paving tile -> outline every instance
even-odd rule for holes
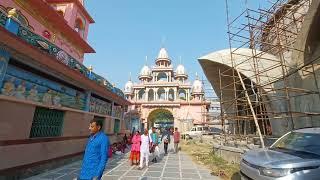
[[[191,173],[193,174],[189,173],[182,173],[182,178],[186,178],[195,179],[200,179],[200,176],[197,174]]]
[[[164,167],[167,168],[180,168],[180,165],[176,165],[168,164]]]
[[[167,172],[179,172],[180,169],[178,168],[167,168],[167,166],[164,170],[165,174]]]
[[[140,170],[132,170],[128,171],[125,175],[126,176],[141,176],[142,175],[144,171]]]
[[[72,180],[79,177],[77,176],[79,175],[73,174],[68,174],[66,175],[58,178],[55,180]]]
[[[134,167],[120,166],[114,169],[117,171],[127,171],[131,169],[132,168]]]
[[[40,178],[47,179],[54,179],[64,175],[65,174],[52,173],[48,173],[50,174],[45,174],[45,175],[40,177]]]
[[[163,177],[167,177],[166,178],[168,177],[173,178],[180,178],[180,172],[164,172]]]
[[[122,180],[140,180],[140,176],[133,177],[131,176],[125,176],[120,179]]]
[[[148,171],[162,171],[163,169],[163,167],[150,167],[149,166]]]
[[[161,171],[148,171],[143,175],[146,177],[160,177],[162,173]]]
[[[148,168],[144,167],[143,170],[138,170],[138,166],[132,166],[128,160],[128,155],[120,156],[115,156],[109,160],[104,171],[104,176],[101,178],[104,180],[116,180],[120,179],[129,180],[133,179],[148,180],[180,180],[215,179],[219,179],[219,177],[213,176],[211,175],[209,170],[202,166],[195,164],[189,156],[182,152],[178,154],[171,154],[158,159],[158,163],[154,163],[150,162]],[[79,161],[47,172],[40,175],[29,178],[28,180],[50,180],[54,179],[61,180],[71,180],[75,177],[80,173],[81,161]]]
[[[106,175],[102,177],[102,180],[119,180],[120,178],[120,176],[114,176]]]
[[[139,180],[162,180],[160,178],[148,177],[141,177],[141,179]]]
[[[113,175],[120,176],[127,172],[128,171],[119,171],[113,170],[115,171],[112,171],[106,174],[109,175]]]

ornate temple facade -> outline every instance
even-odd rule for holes
[[[85,8],[82,0],[0,0],[0,121],[0,179],[11,177],[10,175],[15,175],[22,179],[24,169],[28,169],[28,173],[32,173],[32,167],[47,164],[53,165],[60,160],[65,161],[82,155],[89,133],[88,126],[91,119],[101,119],[104,123],[103,131],[110,136],[111,141],[115,141],[116,134],[125,132],[124,113],[130,103],[125,98],[124,94],[119,88],[115,87],[106,79],[93,72],[93,68],[84,66],[84,53],[95,53],[94,49],[87,43],[89,27],[94,21]]]
[[[179,64],[175,70],[173,66],[172,62],[165,48],[161,48],[157,58],[156,58],[154,67],[143,66],[138,77],[139,81],[138,83],[134,83],[130,80],[126,83],[124,91],[126,97],[132,104],[131,109],[135,118],[140,120],[139,128],[137,123],[135,129],[141,129],[153,126],[162,126],[177,127],[182,131],[188,130],[194,124],[202,124],[207,122],[206,117],[202,115],[208,110],[210,103],[204,99],[204,91],[202,83],[197,77],[192,84],[188,79],[188,75],[183,65]]]

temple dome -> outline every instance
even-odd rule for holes
[[[149,67],[145,65],[145,67],[144,65],[140,72],[140,76],[150,76],[151,75],[151,71]]]
[[[176,75],[186,75],[185,67],[183,65],[179,64],[176,69]]]
[[[169,59],[169,56],[166,49],[165,48],[161,48],[159,54],[158,53],[158,58],[156,59]]]
[[[125,85],[125,91],[124,89],[125,93],[132,93],[133,91],[133,83],[130,79]]]
[[[192,89],[192,93],[203,93],[203,87],[202,82],[198,79],[196,79],[193,83]]]

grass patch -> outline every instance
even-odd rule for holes
[[[223,179],[230,179],[235,180],[240,179],[240,178],[238,174],[239,170],[239,165],[237,164],[231,164],[226,161],[220,157],[214,154],[213,150],[212,145],[204,143],[199,142],[195,140],[188,140],[190,141],[182,142],[181,145],[181,150],[192,156],[192,157],[197,163],[205,166],[211,170],[211,174],[217,176],[221,177]]]

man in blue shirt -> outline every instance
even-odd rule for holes
[[[93,119],[90,123],[89,129],[91,134],[87,143],[84,156],[81,170],[80,175],[80,180],[100,180],[102,176],[108,159],[109,139],[104,133],[102,129],[103,124],[101,120]]]

